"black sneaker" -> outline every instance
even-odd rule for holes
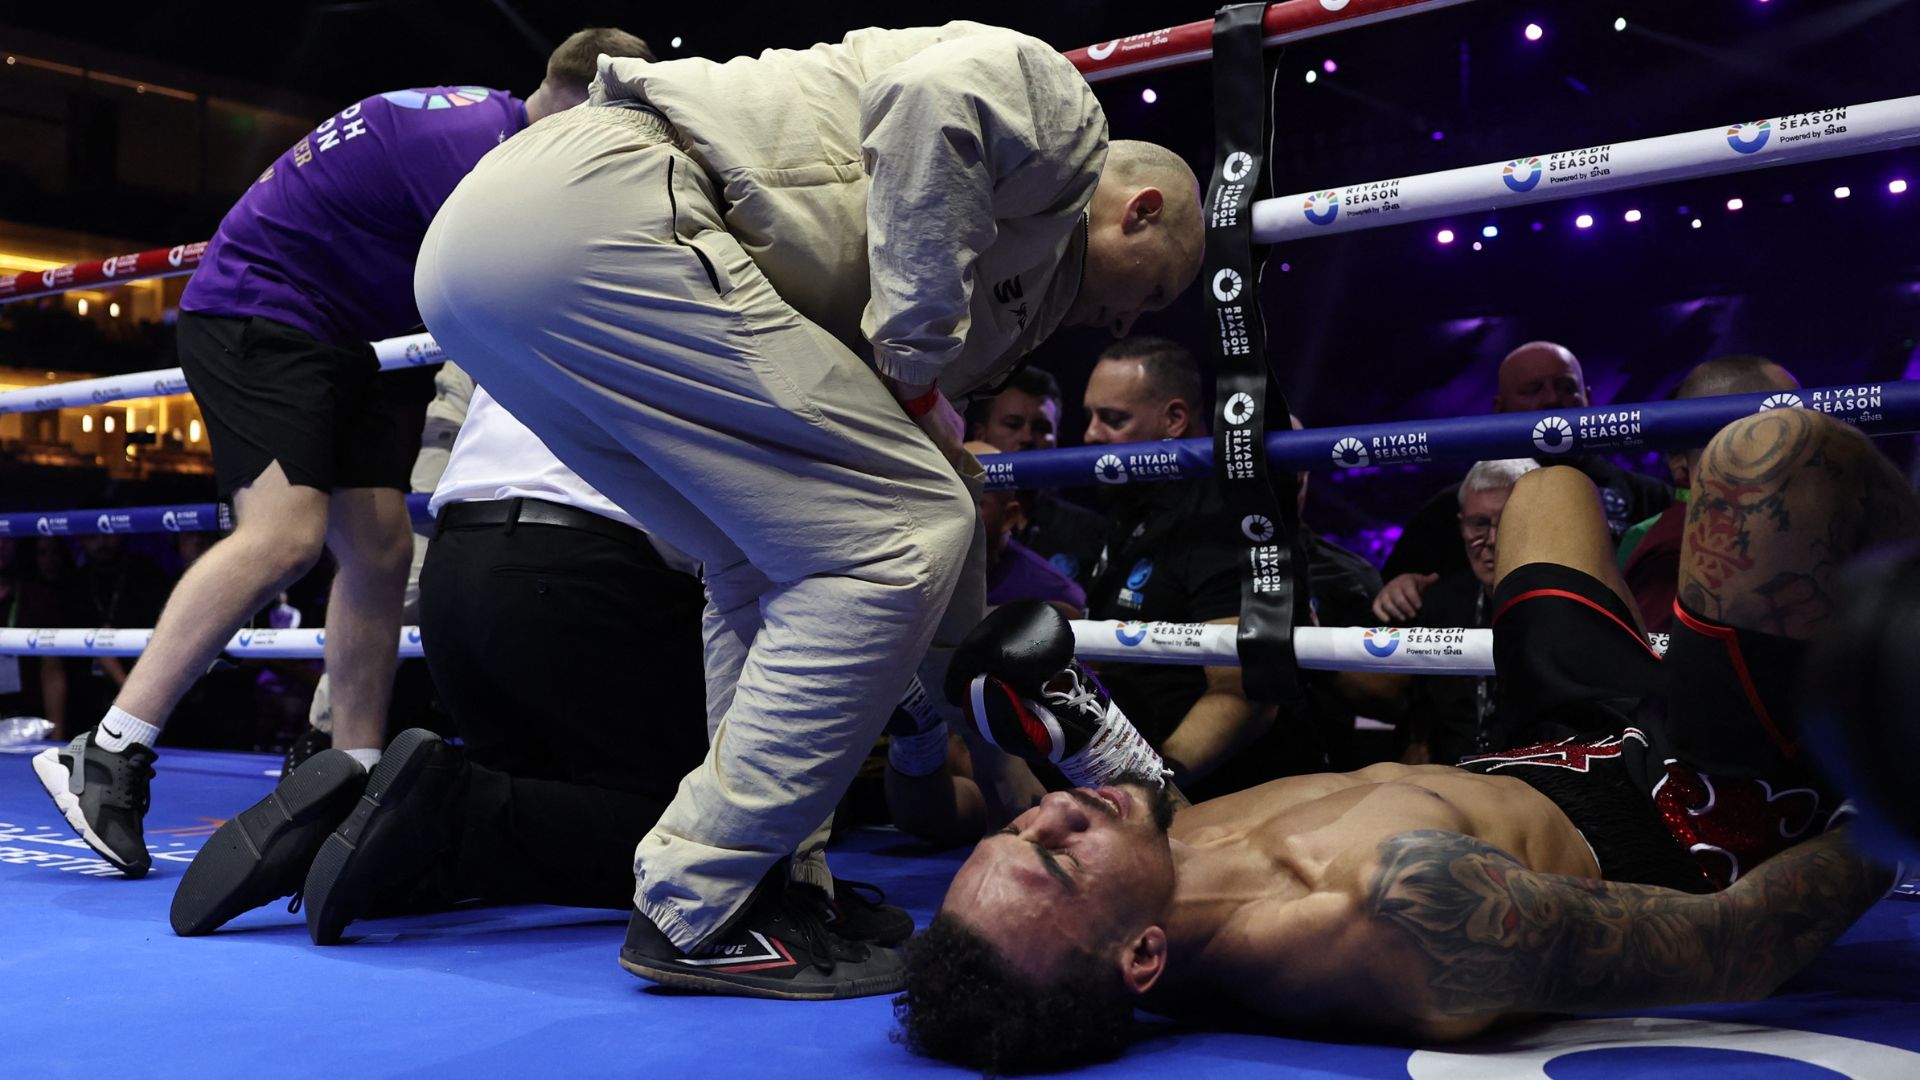
[[[795,882],[791,887],[801,891],[815,907],[822,922],[832,931],[849,940],[889,947],[901,945],[911,937],[915,929],[913,918],[902,908],[885,903],[885,894],[877,885],[836,877],[832,899],[816,886]]]
[[[310,864],[324,842],[350,811],[369,779],[365,768],[343,751],[323,750],[286,775],[267,797],[222,825],[202,848],[184,874],[172,902],[170,920],[175,933],[189,937],[208,933],[240,914],[283,897],[299,894]]]
[[[94,746],[92,730],[76,737],[65,747],[49,748],[32,758],[33,769],[67,822],[89,846],[129,878],[145,877],[151,867],[151,858],[143,839],[143,819],[150,803],[150,786],[156,754],[151,748],[136,743],[117,753]]]
[[[723,933],[684,954],[640,910],[633,911],[619,964],[631,973],[667,986],[744,996],[801,1000],[827,1000],[896,993],[904,987],[905,963],[899,951],[853,942],[827,928],[819,917],[817,905],[802,894],[815,888],[789,885],[784,862],[763,881],[743,913]]]
[[[304,896],[309,934],[316,945],[337,945],[347,924],[391,905],[443,862],[455,843],[452,809],[466,774],[464,758],[431,731],[413,727],[396,736],[368,778],[363,796],[335,831],[324,840],[305,877]]]

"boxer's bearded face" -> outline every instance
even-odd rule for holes
[[[1173,868],[1167,833],[1173,811],[1168,792],[1158,786],[1126,782],[1114,787],[1051,793],[1002,832],[982,841],[954,879],[942,908],[982,934],[1028,975],[1043,978],[1070,947],[1101,955],[1163,917],[1172,894]]]

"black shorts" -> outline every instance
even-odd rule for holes
[[[183,312],[177,329],[180,365],[206,423],[221,499],[248,485],[276,460],[291,483],[330,492],[337,488],[375,487],[407,491],[428,404],[433,395],[433,368],[426,367],[381,373],[370,345],[342,346],[322,342],[291,326],[260,317],[230,317]]]
[[[1618,767],[1635,788],[1649,796],[1664,828],[1717,885],[1726,885],[1753,865],[1826,824],[1840,801],[1801,752],[1794,704],[1804,642],[1716,624],[1680,607],[1664,660],[1639,635],[1624,601],[1592,576],[1557,564],[1536,563],[1514,569],[1493,595],[1494,657],[1499,676],[1497,709],[1525,730],[1529,723],[1557,724],[1598,737],[1636,729],[1645,741],[1645,750],[1617,754]],[[1519,761],[1542,750],[1536,747],[1491,756],[1516,763],[1498,771],[1528,780],[1575,815],[1547,784],[1560,784],[1564,777],[1535,784],[1535,763]]]
[[[1654,800],[1649,798],[1649,775],[1658,775],[1663,769],[1645,732],[1629,727],[1614,735],[1600,738],[1572,739],[1466,759],[1459,767],[1479,774],[1509,776],[1525,781],[1557,805],[1588,842],[1605,880],[1659,886],[1696,894],[1712,892],[1721,884],[1711,879],[1667,827]]]

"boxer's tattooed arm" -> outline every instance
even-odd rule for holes
[[[1856,431],[1819,414],[1800,409],[1776,409],[1735,422],[1713,439],[1698,461],[1684,535],[1679,597],[1688,607],[1722,624],[1800,638],[1817,634],[1833,610],[1832,584],[1839,566],[1853,554],[1881,540],[1920,535],[1920,504],[1898,471]]]
[[[1381,861],[1366,898],[1366,917],[1401,933],[1428,966],[1423,978],[1435,1019],[1537,1011],[1583,1011],[1758,997],[1767,994],[1846,929],[1887,887],[1891,878],[1851,852],[1838,832],[1801,844],[1764,863],[1726,892],[1701,897],[1666,889],[1533,872],[1499,848],[1457,833],[1429,830],[1392,836],[1378,848]]]

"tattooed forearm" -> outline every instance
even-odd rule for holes
[[[1852,853],[1834,833],[1797,846],[1756,869],[1723,894],[1697,896],[1651,887],[1535,873],[1498,848],[1458,833],[1419,830],[1390,838],[1379,847],[1381,862],[1367,898],[1368,917],[1400,930],[1428,964],[1427,982],[1434,1016],[1462,1017],[1523,1011],[1595,1010],[1763,996],[1845,930],[1886,888],[1889,878]]]

